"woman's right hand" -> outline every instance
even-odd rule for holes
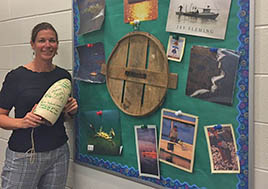
[[[41,117],[33,113],[34,109],[36,108],[37,104],[32,108],[32,110],[26,114],[23,118],[17,118],[9,117],[9,114],[10,110],[6,109],[0,108],[0,128],[2,128],[8,130],[14,130],[22,128],[33,128],[45,123],[45,120]]]
[[[42,125],[40,124],[45,124],[45,122],[43,118],[33,113],[34,109],[36,108],[37,104],[32,108],[31,112],[28,112],[21,121],[20,128],[24,128],[35,127]]]

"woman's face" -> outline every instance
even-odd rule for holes
[[[45,30],[43,30],[39,31],[36,37],[35,42],[31,42],[32,49],[35,51],[35,59],[39,60],[48,61],[52,62],[52,60],[56,53],[58,48],[58,41],[57,41],[55,32],[51,30],[47,29]]]

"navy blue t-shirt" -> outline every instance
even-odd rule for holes
[[[13,106],[15,109],[15,118],[23,118],[26,114],[32,110],[33,106],[39,102],[47,90],[57,81],[64,78],[71,80],[71,76],[69,72],[61,68],[56,66],[54,70],[50,72],[34,72],[22,66],[21,66],[11,71],[6,75],[2,88],[0,92],[0,107],[4,109],[11,110]],[[68,139],[65,129],[64,124],[64,114],[62,113],[59,118],[53,126],[42,125],[34,129],[34,143],[36,152],[43,152],[53,150],[64,144]],[[11,150],[18,152],[25,152],[31,148],[32,148],[31,135],[32,128],[25,129],[19,129],[13,130],[8,142],[8,145]]]

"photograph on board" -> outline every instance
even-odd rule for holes
[[[91,83],[105,83],[106,81],[105,77],[106,76],[101,73],[101,68],[102,64],[105,64],[105,54],[104,45],[101,41],[96,43],[83,45],[76,47],[77,53],[78,51],[79,61],[79,66],[78,70],[74,75],[74,79],[83,81]]]
[[[79,20],[80,22],[78,35],[81,35],[98,30],[100,30],[103,24],[105,16],[105,0],[77,0],[78,7],[79,11]]]
[[[197,36],[210,38],[221,39],[225,39],[225,35],[228,21],[230,5],[232,0],[223,0],[225,1],[219,0],[170,0],[169,9],[166,27],[166,31],[170,32],[179,33]]]
[[[155,125],[149,125],[143,126],[145,125],[134,126],[135,131],[136,143],[136,149],[138,164],[139,170],[139,174],[140,176],[144,176],[156,178],[160,178],[159,162],[158,155],[156,127]]]
[[[80,113],[81,118],[80,121],[81,127],[86,128],[84,133],[81,133],[81,137],[82,137],[85,144],[84,148],[87,154],[93,154],[108,155],[117,156],[121,155],[122,149],[123,147],[121,137],[121,129],[120,112],[117,110],[110,109],[112,110],[97,110],[85,111]]]
[[[160,161],[181,169],[188,172],[193,172],[194,159],[196,138],[197,133],[198,121],[198,117],[196,116],[180,112],[179,114],[175,111],[167,109],[162,109],[161,116],[161,125],[159,145],[159,157]]]
[[[235,89],[235,85],[237,74],[237,72],[240,56],[238,52],[228,49],[222,48],[217,48],[201,46],[192,46],[190,56],[190,62],[187,81],[186,90],[186,95],[195,98],[211,102],[225,105],[232,106]]]
[[[158,0],[124,0],[124,22],[127,23],[132,22],[135,20],[143,21],[154,20],[158,18]]]
[[[204,127],[207,141],[210,160],[211,166],[211,172],[214,173],[240,173],[240,167],[239,158],[237,154],[237,150],[235,137],[232,125],[230,124],[221,124],[223,125],[218,124],[220,125],[216,125],[206,126]]]
[[[170,35],[169,37],[167,49],[167,58],[170,60],[178,62],[181,62],[183,56],[185,44],[186,38],[177,36],[178,35]]]

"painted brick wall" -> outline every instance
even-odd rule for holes
[[[254,84],[254,121],[255,137],[254,135],[255,160],[254,167],[255,173],[254,177],[255,183],[255,189],[267,188],[268,168],[268,117],[267,115],[268,111],[266,107],[268,107],[268,69],[267,61],[268,57],[267,49],[268,43],[268,8],[266,0],[255,0],[255,58],[254,65],[255,63]]]
[[[6,74],[10,69],[15,68],[32,60],[32,50],[30,44],[30,36],[33,26],[42,21],[48,21],[54,25],[59,35],[60,45],[57,57],[54,59],[54,63],[65,68],[71,72],[72,66],[72,12],[72,0],[29,0],[25,1],[17,0],[4,0],[0,2],[0,27],[1,31],[0,40],[0,55],[1,59],[0,68],[0,81],[1,85]],[[5,150],[7,145],[7,140],[11,132],[6,130],[0,129],[0,169],[2,170],[4,159]],[[71,157],[70,169],[66,188],[73,188],[73,175],[72,177],[73,169],[73,154]],[[73,139],[72,135],[73,133],[72,124],[67,124],[67,132],[69,136],[70,149],[73,151]],[[13,111],[10,115],[14,115]]]

